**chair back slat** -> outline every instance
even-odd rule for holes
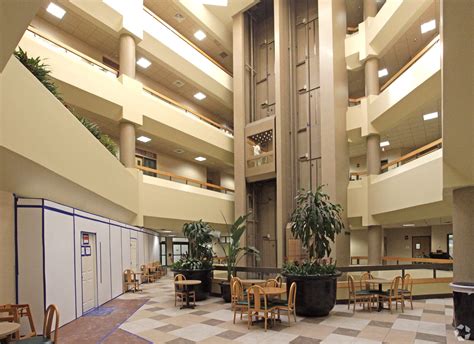
[[[296,291],[297,287],[296,282],[293,282],[290,287],[290,289],[288,297],[288,305],[290,309],[293,309],[295,307],[296,301]]]
[[[250,287],[247,290],[247,295],[249,308],[253,309],[256,313],[262,310],[267,310],[267,298],[266,294],[264,290],[261,286],[255,285]],[[263,306],[262,303],[262,299],[263,301]]]
[[[43,336],[51,340],[52,340],[53,343],[57,343],[58,332],[59,324],[59,313],[55,304],[50,304],[46,310],[44,319],[43,332]],[[53,321],[54,323],[54,330],[53,327]]]
[[[413,287],[413,279],[412,279],[410,274],[407,273],[402,280],[402,289],[409,291],[411,294]]]
[[[355,293],[355,286],[354,277],[350,275],[346,276],[348,277],[348,286],[349,294],[351,295]]]
[[[279,282],[275,279],[270,279],[266,280],[266,281],[264,285],[266,287],[279,287]]]
[[[175,283],[176,281],[180,282],[186,280],[186,277],[182,274],[177,274],[174,278]],[[175,284],[175,286],[176,290],[180,291],[184,290],[184,286],[183,286],[179,284]]]
[[[238,301],[242,301],[244,298],[244,290],[243,285],[239,277],[234,277],[231,282],[231,291],[232,303],[237,303]]]
[[[373,279],[373,275],[368,272],[366,272],[362,274],[360,278],[360,289],[363,290],[369,290],[370,288],[370,284],[368,281],[372,279]]]

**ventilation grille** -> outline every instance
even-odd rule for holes
[[[181,13],[177,12],[178,13],[175,13],[174,17],[176,21],[178,21],[180,24],[185,18]]]
[[[226,52],[222,52],[218,55],[223,59],[226,59],[224,58],[228,57],[228,54]]]
[[[179,88],[182,88],[180,87],[184,86],[185,83],[183,81],[179,80],[175,80],[173,83],[173,85]]]

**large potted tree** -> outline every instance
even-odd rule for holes
[[[255,247],[249,246],[241,246],[240,240],[246,229],[246,221],[249,215],[249,214],[239,217],[230,227],[229,232],[230,236],[228,242],[223,242],[219,232],[217,236],[217,243],[221,248],[225,256],[225,262],[227,270],[227,281],[221,282],[221,292],[223,299],[227,302],[231,302],[230,280],[232,275],[236,277],[236,268],[241,259],[249,255],[254,255],[258,261],[259,257],[259,252]]]
[[[183,274],[187,279],[200,280],[201,284],[195,287],[196,299],[198,301],[206,299],[211,291],[212,281],[212,241],[215,232],[207,222],[199,221],[190,222],[183,225],[183,234],[188,239],[189,245],[188,253],[172,265],[172,271],[176,274]]]
[[[296,306],[296,314],[304,316],[325,316],[331,311],[336,302],[337,278],[342,274],[336,270],[336,265],[330,257],[331,245],[335,240],[337,234],[341,233],[344,227],[341,217],[342,208],[340,205],[331,203],[329,196],[322,191],[320,186],[315,192],[301,190],[296,197],[296,208],[291,215],[291,231],[294,237],[301,240],[303,248],[307,251],[309,258],[301,263],[295,262],[288,262],[283,268],[283,273],[287,279],[287,288],[295,281],[297,285]]]

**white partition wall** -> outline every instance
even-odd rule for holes
[[[82,235],[86,233],[95,235],[97,298],[98,307],[123,293],[123,271],[131,266],[131,237],[136,242],[136,261],[138,266],[158,260],[159,254],[159,236],[150,231],[131,226],[42,199],[28,199],[18,198],[16,202],[17,280],[17,302],[31,304],[35,324],[42,324],[44,311],[48,304],[57,304],[61,315],[60,320],[61,326],[83,315],[82,306],[82,269],[81,264],[84,251],[81,245]]]
[[[76,285],[74,247],[74,224],[73,209],[65,206],[58,205],[48,201],[44,201],[44,245],[45,277],[46,305],[55,304],[61,311],[60,321],[61,325],[70,322],[76,318],[76,304],[70,300],[74,300],[76,293]]]

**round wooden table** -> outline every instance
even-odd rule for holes
[[[378,284],[379,288],[378,289],[381,294],[383,291],[382,285],[385,284],[391,284],[392,282],[392,280],[385,279],[381,278],[373,278],[375,279],[370,279],[366,280],[366,283],[371,284]],[[383,302],[381,302],[379,301],[378,309],[379,313],[383,308]]]
[[[278,295],[286,293],[286,288],[278,287],[262,287],[266,295]],[[248,293],[253,293],[253,289],[248,291],[250,292]]]
[[[258,285],[263,284],[267,281],[266,280],[258,279],[242,279],[241,281],[243,285]]]
[[[11,322],[0,322],[0,341],[3,342],[8,342],[8,340],[4,340],[10,335],[16,332],[20,329],[20,325],[19,323]]]
[[[183,291],[186,295],[186,305],[184,305],[179,309],[188,308],[194,309],[196,307],[195,306],[190,304],[189,301],[189,293],[194,287],[194,286],[198,285],[202,283],[200,280],[184,280],[180,281],[175,281],[175,285],[185,286]]]

